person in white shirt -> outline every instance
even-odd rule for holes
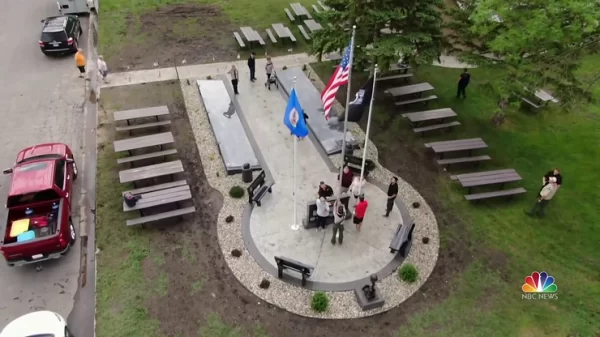
[[[327,201],[324,197],[320,197],[320,198],[316,200],[317,212],[317,228],[318,230],[325,229],[327,219],[329,216],[330,209],[328,208],[330,207],[328,202]]]
[[[557,178],[555,177],[549,177],[548,182],[542,189],[539,194],[535,204],[529,212],[525,211],[527,215],[532,216],[536,215],[540,217],[544,217],[544,211],[547,205],[556,193],[558,189]]]
[[[102,55],[100,55],[99,54],[97,63],[98,69],[98,70],[102,78],[102,80],[106,82],[107,81],[108,69],[105,61]]]
[[[353,179],[352,183],[349,188],[349,192],[354,199],[354,208],[358,202],[359,195],[363,193],[365,184],[366,182],[363,176],[362,180],[360,177],[356,176]]]

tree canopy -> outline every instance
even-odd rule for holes
[[[463,9],[450,10],[453,21],[449,26],[453,34],[450,38],[462,59],[472,64],[481,65],[492,63],[504,65],[509,74],[497,91],[503,96],[523,92],[525,88],[549,88],[559,93],[561,100],[565,101],[585,93],[587,85],[581,82],[575,74],[584,56],[598,53],[600,37],[600,4],[595,0],[463,0]]]
[[[317,14],[318,19],[328,24],[323,24],[323,29],[315,33],[313,39],[312,52],[321,55],[325,53],[336,52],[344,49],[350,42],[352,25],[356,25],[354,64],[362,68],[375,61],[384,70],[399,60],[401,56],[406,57],[411,62],[419,64],[429,64],[438,58],[443,47],[441,8],[442,0],[324,0],[325,5],[333,9]]]

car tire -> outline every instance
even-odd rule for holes
[[[77,238],[77,234],[72,219],[69,219],[69,230],[70,244],[73,245],[76,241]]]

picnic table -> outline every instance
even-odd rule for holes
[[[503,169],[501,170],[496,170],[472,173],[464,174],[460,174],[453,177],[453,179],[458,180],[462,187],[468,188],[470,194],[471,189],[475,187],[496,184],[501,184],[501,188],[503,188],[504,184],[508,183],[522,180],[521,176],[513,169]]]
[[[540,103],[546,103],[550,101],[556,103],[557,103],[560,101],[554,97],[547,92],[541,89],[539,89],[534,92],[535,97],[539,99]]]
[[[295,36],[294,38],[292,34],[288,27],[287,27],[281,23],[275,23],[271,25],[276,34],[280,39],[289,39],[293,41],[295,41]]]
[[[118,111],[114,112],[114,118],[115,122],[125,120],[129,126],[130,120],[134,119],[150,117],[155,117],[158,123],[158,117],[162,115],[168,115],[169,111],[167,106],[157,106],[153,107],[138,109],[126,110]]]
[[[488,148],[487,144],[480,138],[472,138],[470,139],[466,139],[446,141],[434,142],[425,144],[425,147],[430,148],[434,151],[435,154],[439,154],[441,160],[445,153],[451,152],[464,151],[468,151],[469,156],[471,156],[473,151],[479,149]]]
[[[441,120],[443,124],[444,119],[454,117],[458,115],[450,108],[443,108],[441,109],[429,110],[425,111],[409,113],[402,114],[402,116],[409,119],[410,123],[415,125],[422,122],[429,121]]]
[[[291,3],[290,6],[295,15],[299,17],[304,16],[309,18],[313,18],[312,17],[308,11],[302,4],[298,3]]]
[[[254,42],[258,42],[261,45],[265,45],[264,41],[258,32],[251,27],[246,26],[244,27],[240,27],[240,31],[241,31],[245,38],[249,43],[251,48]]]
[[[154,146],[160,146],[162,151],[162,145],[174,143],[174,139],[171,132],[166,132],[157,134],[138,137],[130,138],[122,140],[114,141],[113,145],[115,152],[120,152],[127,151],[131,152],[132,150],[144,148]]]
[[[429,91],[434,89],[434,87],[425,81],[424,83],[420,83],[416,84],[392,88],[385,90],[386,93],[394,97],[401,96],[411,95],[416,94],[420,95],[424,92]]]
[[[127,212],[128,211],[141,210],[147,208],[154,207],[166,204],[192,199],[191,191],[189,185],[185,184],[185,185],[176,186],[169,188],[143,193],[138,193],[135,195],[141,196],[134,207],[130,207],[123,201],[123,211]]]
[[[184,171],[181,160],[172,161],[163,163],[146,166],[120,171],[119,174],[120,182],[122,183],[133,182],[141,180],[179,173]]]
[[[308,19],[310,20],[304,20],[305,25],[308,27],[311,32],[316,32],[314,31],[322,30],[323,28],[321,25],[314,20],[312,19]]]

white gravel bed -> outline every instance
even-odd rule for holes
[[[343,319],[356,318],[374,315],[394,308],[410,297],[427,280],[436,263],[439,246],[439,239],[437,223],[431,210],[422,197],[406,181],[399,180],[400,197],[407,207],[416,224],[411,251],[404,263],[413,263],[419,271],[419,280],[410,285],[400,281],[396,272],[377,283],[377,289],[385,301],[385,305],[381,308],[365,312],[358,306],[352,291],[340,292],[329,292],[330,304],[327,312],[319,314],[313,311],[309,305],[314,292],[281,281],[269,274],[260,267],[246,249],[244,244],[240,222],[243,210],[247,205],[247,198],[234,199],[229,196],[229,189],[235,185],[246,187],[242,182],[240,175],[228,176],[218,150],[218,146],[214,136],[195,81],[190,80],[190,85],[185,81],[180,82],[187,110],[205,173],[211,186],[221,192],[224,197],[223,207],[219,213],[217,227],[219,243],[227,264],[237,279],[250,291],[264,301],[291,312],[302,316],[326,319]],[[387,184],[393,174],[378,164],[378,168],[372,174],[373,178]],[[350,123],[349,127],[359,142],[364,142],[364,134],[355,123]],[[371,144],[367,156],[377,162],[377,149]],[[271,281],[269,289],[262,289],[258,286],[263,279]],[[233,249],[242,251],[242,257],[236,258],[230,254]],[[225,223],[225,218],[230,215],[234,217],[234,222]],[[420,203],[419,209],[413,209],[411,204],[416,201]],[[339,154],[331,159],[339,164],[341,158]],[[429,237],[429,244],[422,243],[422,237]],[[322,82],[318,80],[314,84],[322,86]]]

